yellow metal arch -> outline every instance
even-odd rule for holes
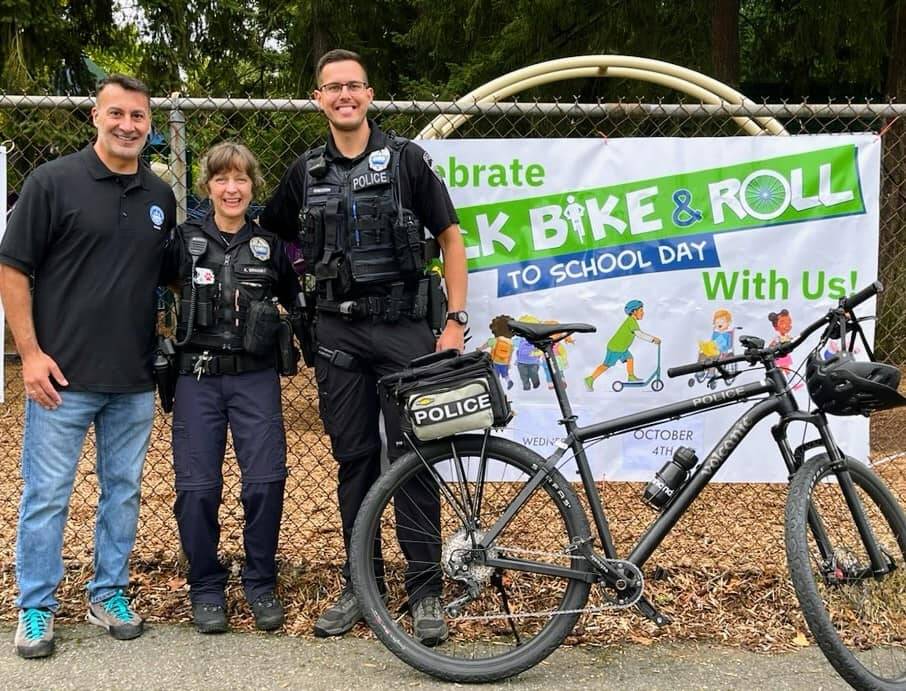
[[[723,101],[735,105],[754,104],[743,95],[725,84],[693,70],[662,61],[636,57],[613,55],[586,55],[543,62],[508,73],[477,88],[457,101],[457,106],[470,106],[477,103],[494,103],[536,86],[569,79],[609,77],[631,79],[653,83],[678,91],[708,104],[718,105]],[[446,138],[471,116],[440,114],[419,133],[418,138],[427,139]],[[780,135],[788,134],[780,122],[771,117],[732,117],[743,131],[751,135],[769,134]]]

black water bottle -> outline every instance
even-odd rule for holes
[[[669,503],[688,478],[690,471],[697,465],[698,459],[693,449],[681,446],[677,448],[671,460],[663,466],[646,487],[643,498],[645,502],[656,509],[661,510]]]

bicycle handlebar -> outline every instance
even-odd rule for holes
[[[795,340],[780,344],[771,347],[747,350],[744,354],[727,358],[710,358],[694,363],[667,368],[667,376],[672,378],[704,371],[713,368],[720,370],[722,366],[742,362],[753,364],[763,361],[767,357],[780,357],[791,352],[796,348],[809,336],[823,326],[829,323],[833,316],[841,312],[848,312],[875,295],[883,291],[883,285],[880,281],[876,281],[861,290],[846,298],[841,298],[837,307],[830,310],[822,317],[805,328]]]
[[[852,309],[868,299],[884,290],[883,285],[880,281],[875,281],[861,290],[850,296],[841,300],[840,307],[847,311]]]
[[[750,360],[746,355],[741,355],[728,358],[710,358],[694,363],[672,367],[667,369],[667,376],[672,378],[704,371],[708,369],[715,368],[719,369],[723,366]]]

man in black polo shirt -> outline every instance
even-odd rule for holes
[[[290,240],[301,239],[307,276],[316,280],[318,353],[315,363],[321,416],[338,464],[338,496],[346,551],[355,519],[365,495],[380,473],[381,441],[377,421],[383,412],[391,461],[402,454],[400,421],[396,408],[378,397],[376,379],[406,366],[411,359],[445,348],[463,349],[467,276],[465,251],[455,211],[445,186],[432,169],[427,154],[414,143],[383,132],[365,117],[373,96],[361,58],[348,50],[331,50],[318,61],[315,98],[330,127],[326,145],[305,153],[289,168],[261,217],[262,225]],[[440,543],[420,537],[424,531],[437,536],[440,510],[437,493],[414,481],[408,492],[396,499],[397,516],[416,517],[411,526],[398,518],[399,539],[410,563],[405,582],[415,635],[423,645],[436,645],[448,637],[439,599],[441,586],[438,576]],[[442,252],[449,309],[441,335],[436,339],[425,317],[426,285],[422,247],[425,227],[436,238]],[[316,636],[343,635],[362,618],[361,608],[350,588],[348,564],[343,568],[347,586],[338,602],[323,613],[314,626]]]
[[[88,621],[103,627],[118,640],[140,636],[143,620],[133,612],[125,592],[138,515],[140,480],[155,408],[151,365],[155,346],[155,294],[165,245],[176,217],[173,192],[138,159],[150,128],[150,100],[146,86],[133,78],[113,75],[100,82],[92,115],[98,139],[83,150],[40,166],[27,179],[0,248],[0,294],[21,359],[26,401],[22,456],[23,489],[17,535],[16,572],[18,591],[19,624],[14,641],[22,657],[42,657],[53,653],[53,616],[59,605],[54,595],[64,572],[61,549],[68,506],[83,441],[90,425],[95,429],[100,492],[95,535],[94,575],[89,585]]]

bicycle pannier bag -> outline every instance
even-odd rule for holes
[[[380,379],[380,385],[383,392],[395,401],[400,411],[403,432],[412,433],[420,442],[447,437],[459,433],[505,426],[512,417],[512,411],[492,364],[490,356],[485,351],[458,355],[453,351],[446,351],[414,361],[415,366]]]

